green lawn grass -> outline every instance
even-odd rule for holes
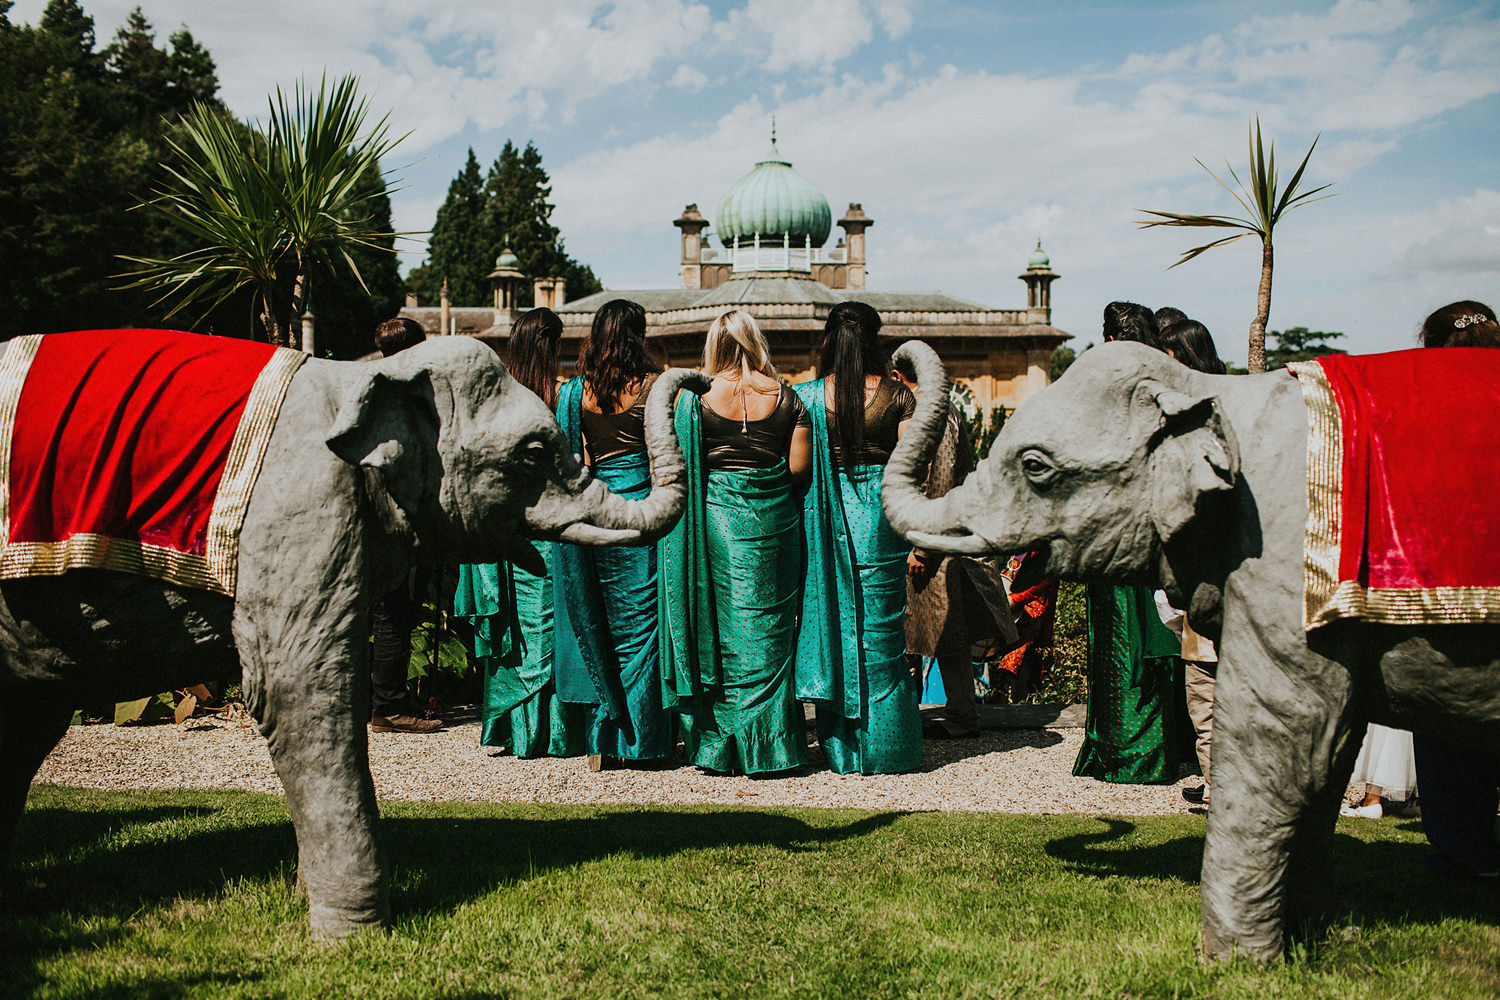
[[[327,947],[311,944],[294,882],[294,838],[280,798],[243,793],[134,793],[36,787],[21,825],[0,915],[0,989],[19,996],[113,998],[244,997],[830,997],[853,1000],[876,997],[1493,997],[1500,993],[1500,913],[1494,888],[1437,881],[1423,872],[1424,841],[1413,820],[1341,821],[1331,891],[1346,915],[1310,934],[1289,963],[1266,971],[1240,965],[1201,967],[1195,955],[1202,816],[1131,819],[818,810],[389,804],[382,829],[394,867],[395,930]]]

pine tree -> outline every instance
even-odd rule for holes
[[[508,140],[490,169],[485,186],[487,204],[484,231],[498,250],[508,245],[520,260],[520,270],[531,277],[559,276],[566,279],[568,298],[578,298],[600,290],[602,286],[591,270],[568,257],[558,228],[550,222],[555,205],[549,201],[552,189],[549,176],[542,165],[541,154],[530,141],[522,151]],[[532,290],[528,284],[521,290],[520,303],[523,307],[532,304]]]
[[[116,86],[112,89],[135,117],[151,121],[173,110],[186,110],[174,108],[174,95],[171,89],[171,73],[168,53],[156,46],[153,28],[139,6],[129,13],[126,24],[120,27],[113,41],[104,51],[105,65]]]
[[[194,101],[207,102],[216,101],[219,85],[215,64],[208,51],[198,44],[187,28],[183,27],[169,37],[171,49],[168,59],[169,78],[176,106],[185,110]]]
[[[49,0],[39,22],[40,29],[62,44],[62,50],[68,63],[75,66],[88,68],[91,72],[97,69],[100,59],[95,50],[95,35],[93,18],[85,14],[77,0]]]
[[[478,161],[471,147],[464,168],[451,184],[444,203],[438,210],[429,244],[428,262],[421,276],[414,272],[412,278],[422,281],[420,287],[410,280],[411,289],[425,302],[437,303],[443,281],[448,280],[452,302],[462,305],[480,304],[490,300],[487,277],[497,251],[491,249],[482,230],[485,200],[483,180]]]
[[[425,303],[436,303],[444,276],[449,280],[451,300],[458,305],[476,305],[491,301],[492,290],[487,277],[497,256],[508,247],[518,256],[520,271],[531,277],[565,277],[570,300],[601,290],[602,286],[592,271],[567,255],[559,230],[551,222],[551,180],[542,165],[541,155],[531,142],[522,150],[508,140],[482,180],[472,150],[463,171],[454,181],[434,223],[427,262],[411,271],[405,285]],[[532,302],[532,288],[528,282],[522,286],[518,304],[527,308]]]

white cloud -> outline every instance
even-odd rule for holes
[[[684,63],[679,66],[670,81],[670,86],[695,92],[701,89],[708,84],[709,80],[708,76],[700,70],[690,64]]]
[[[1414,274],[1444,282],[1463,282],[1469,289],[1462,297],[1472,297],[1500,285],[1500,191],[1481,189],[1461,198],[1445,199],[1428,209],[1390,220],[1390,227],[1397,237],[1396,244],[1406,246],[1394,262],[1400,266],[1387,273],[1392,278]]]
[[[1300,324],[1349,332],[1356,350],[1402,346],[1438,286],[1455,292],[1459,276],[1493,282],[1499,225],[1490,191],[1392,224],[1390,207],[1355,195],[1350,179],[1400,148],[1409,130],[1495,90],[1500,72],[1474,58],[1449,68],[1446,54],[1493,36],[1494,24],[1457,24],[1412,33],[1404,4],[1344,5],[1321,18],[1276,24],[1275,37],[1295,46],[1320,33],[1316,53],[1300,60],[1266,47],[1247,31],[1230,31],[1159,58],[1150,74],[1139,57],[1121,61],[1140,74],[1136,85],[1122,85],[1127,71],[1044,75],[939,69],[922,76],[888,66],[879,78],[852,74],[793,92],[775,105],[785,155],[826,194],[837,217],[847,201],[860,201],[877,222],[869,235],[871,288],[936,288],[1001,307],[1025,301],[1017,275],[1039,234],[1063,277],[1056,291],[1056,321],[1085,340],[1097,338],[1098,308],[1112,297],[1179,305],[1220,332],[1226,356],[1244,358],[1244,333],[1253,314],[1260,246],[1253,238],[1166,270],[1202,231],[1137,229],[1139,208],[1237,213],[1237,206],[1192,160],[1197,155],[1222,175],[1222,162],[1244,163],[1247,121],[1259,112],[1283,154],[1283,182],[1318,130],[1326,132],[1303,182],[1309,187],[1335,180],[1341,197],[1288,215],[1279,249],[1272,328]],[[691,200],[712,219],[720,196],[760,152],[767,108],[752,96],[702,128],[599,151],[554,169],[559,216],[575,253],[594,261],[609,259],[611,245],[630,239],[633,251],[598,269],[615,288],[672,284],[677,242],[669,221]],[[1400,323],[1375,321],[1367,304],[1374,294],[1390,295]],[[1394,294],[1376,274],[1404,273],[1406,298]],[[1412,269],[1409,257],[1436,262],[1432,269]]]
[[[846,57],[873,38],[873,27],[861,0],[748,0],[743,8],[732,11],[726,20],[715,29],[725,47],[755,48],[769,46],[764,66],[771,72],[831,68],[836,61]]]
[[[1440,196],[1425,194],[1426,177],[1449,181],[1441,165],[1413,167],[1413,149],[1443,127],[1443,117],[1500,92],[1500,21],[1493,13],[1403,0],[1340,0],[1316,11],[1249,18],[1187,41],[1170,35],[1160,52],[1130,53],[1123,31],[1113,61],[1031,63],[997,52],[962,69],[942,62],[959,57],[922,25],[936,19],[911,0],[555,0],[547,3],[262,0],[253,5],[147,0],[160,40],[185,21],[218,61],[226,99],[241,115],[263,113],[265,94],[306,74],[358,72],[372,91],[372,106],[392,108],[396,132],[417,129],[400,154],[420,158],[428,178],[453,176],[462,161],[457,137],[498,146],[498,137],[557,129],[598,98],[640,108],[574,145],[585,155],[558,154],[547,144],[560,225],[571,250],[616,288],[675,284],[678,234],[670,225],[685,203],[695,201],[712,220],[720,197],[764,149],[769,115],[776,113],[782,151],[827,195],[836,215],[859,200],[877,221],[870,234],[871,288],[936,288],[1001,307],[1024,301],[1016,278],[1039,233],[1062,276],[1055,295],[1058,325],[1097,340],[1098,307],[1122,296],[1158,305],[1173,302],[1209,323],[1230,356],[1243,358],[1243,335],[1253,308],[1259,250],[1248,240],[1167,271],[1197,232],[1136,229],[1139,207],[1217,213],[1236,209],[1193,157],[1218,170],[1245,161],[1246,124],[1258,114],[1289,166],[1322,137],[1306,183],[1337,181],[1339,197],[1291,215],[1280,240],[1272,324],[1346,330],[1358,350],[1409,343],[1409,332],[1435,306],[1495,287],[1500,212],[1492,185],[1436,183]],[[429,227],[443,183],[394,198],[398,227]],[[103,44],[138,0],[85,0]],[[910,39],[897,64],[875,68],[857,58],[879,39]],[[725,79],[744,84],[733,105],[690,104],[694,93],[717,99]],[[1430,173],[1364,184],[1399,154],[1408,168]],[[35,21],[45,0],[19,0],[13,20]]]
[[[914,22],[911,0],[875,0],[876,13],[887,36],[893,39],[901,38],[910,31]]]

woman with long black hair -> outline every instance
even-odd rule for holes
[[[881,320],[876,310],[863,302],[844,302],[834,307],[827,318],[817,380],[796,387],[811,420],[813,477],[803,508],[807,561],[797,660],[798,697],[816,704],[819,739],[832,770],[842,773],[895,773],[914,770],[920,764],[921,736],[917,686],[905,660],[906,545],[887,524],[881,506],[882,473],[888,459],[915,408],[915,399],[904,385],[890,377],[890,359],[879,343]]]
[[[455,599],[455,613],[474,622],[474,650],[482,678],[482,746],[509,748],[517,757],[576,756],[584,752],[584,713],[581,707],[558,699],[554,684],[553,587],[550,575],[551,545],[537,546],[550,570],[539,577],[509,563],[463,564]],[[507,365],[513,378],[553,408],[558,396],[557,372],[562,321],[552,309],[536,308],[522,315],[513,325],[507,347]]]
[[[659,650],[656,547],[592,548],[555,543],[553,573],[556,602],[555,671],[558,694],[563,700],[588,706],[590,717],[585,739],[591,767],[602,767],[605,759],[637,761],[667,758],[675,747],[675,729],[663,706]],[[614,299],[599,308],[578,359],[578,376],[565,383],[558,394],[557,419],[574,449],[611,492],[629,499],[644,498],[650,491],[650,465],[644,441],[644,404],[661,369],[646,348],[644,308],[631,300]]]

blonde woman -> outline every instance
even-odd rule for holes
[[[736,309],[717,317],[707,334],[703,365],[713,382],[702,398],[683,392],[676,403],[676,427],[689,467],[688,506],[678,527],[660,543],[660,600],[663,621],[662,668],[667,706],[679,712],[688,760],[706,770],[722,773],[770,773],[798,767],[807,762],[803,714],[794,692],[794,659],[801,584],[801,486],[809,477],[811,464],[808,417],[797,395],[778,380],[764,336],[749,313]]]

